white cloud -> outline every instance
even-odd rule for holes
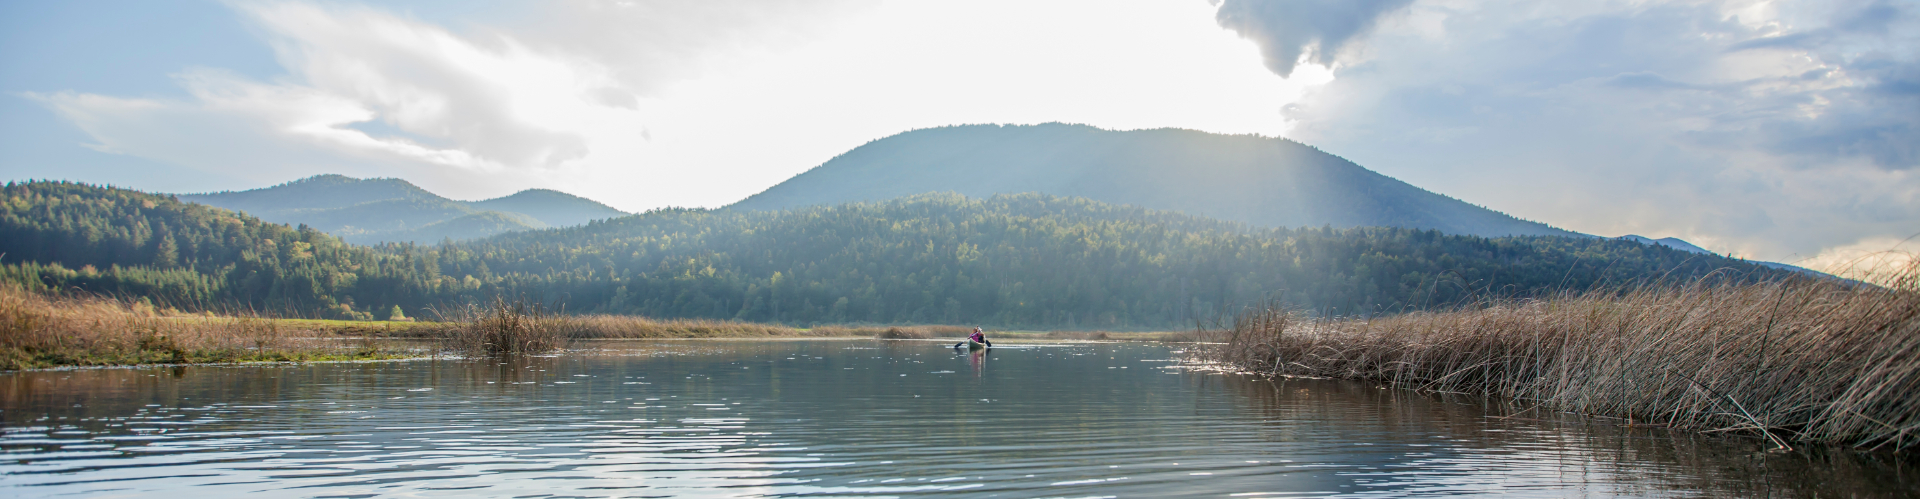
[[[334,162],[420,163],[476,171],[555,166],[585,156],[588,146],[567,118],[599,105],[595,92],[612,83],[605,67],[564,55],[538,53],[510,39],[468,40],[436,27],[365,8],[329,8],[297,3],[247,4],[238,7],[272,35],[271,44],[290,75],[277,81],[261,82],[218,70],[190,69],[175,77],[194,99],[182,102],[64,93],[39,96],[100,141],[103,150],[156,158],[218,172],[256,169],[318,153]],[[389,133],[370,133],[357,127],[370,124]]]
[[[466,198],[494,196],[533,186],[563,189],[634,211],[661,206],[719,206],[738,200],[870,140],[916,128],[965,123],[1078,122],[1113,128],[1184,127],[1220,132],[1280,134],[1288,127],[1278,110],[1328,74],[1310,67],[1289,82],[1244,62],[1258,52],[1213,24],[1214,9],[1204,2],[1078,0],[1040,3],[999,0],[948,3],[850,0],[705,2],[582,0],[518,5],[480,15],[423,18],[364,6],[279,1],[233,3],[270,45],[287,74],[266,79],[197,68],[176,75],[190,98],[174,100],[59,92],[35,96],[90,134],[99,148],[268,184],[317,173],[398,176],[445,194]]]
[[[1298,123],[1289,135],[1413,183],[1521,216],[1591,233],[1682,237],[1714,250],[1767,259],[1795,259],[1872,236],[1904,236],[1920,223],[1920,154],[1920,53],[1920,20],[1912,4],[1865,1],[1610,1],[1427,0],[1381,16],[1372,35],[1348,43],[1365,46],[1366,57],[1338,61],[1337,79],[1288,109]]]
[[[1840,276],[1885,285],[1896,285],[1904,280],[1907,285],[1913,285],[1913,269],[1920,264],[1920,244],[1912,237],[1901,239],[1886,237],[1871,237],[1853,243],[1828,248],[1811,258],[1794,263],[1803,267],[1819,270]]]

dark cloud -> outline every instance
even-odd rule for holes
[[[1807,73],[1788,83],[1759,79],[1730,91],[1729,98],[1759,93],[1753,89],[1764,87],[1796,89],[1762,101],[1783,110],[1820,106],[1819,113],[1782,112],[1759,124],[1745,145],[1795,156],[1817,165],[1821,160],[1842,157],[1862,157],[1883,168],[1894,170],[1920,169],[1920,57],[1909,29],[1914,27],[1912,7],[1882,0],[1838,4],[1825,25],[1733,43],[1728,51],[1778,50],[1809,56],[1828,66]]]
[[[1850,0],[1782,0],[1765,4],[1676,0],[1610,1],[1451,0],[1413,3],[1400,13],[1380,16],[1379,27],[1341,40],[1348,45],[1364,40],[1367,61],[1338,71],[1335,80],[1287,107],[1285,116],[1296,125],[1288,137],[1312,143],[1398,178],[1518,215],[1596,234],[1657,233],[1759,257],[1786,258],[1893,234],[1905,238],[1920,215],[1920,35],[1920,4],[1910,1]],[[1270,67],[1277,53],[1263,40]]]
[[[1266,67],[1282,77],[1290,76],[1303,54],[1310,54],[1310,62],[1330,66],[1348,45],[1371,30],[1383,16],[1410,5],[1413,0],[1225,0],[1219,7],[1216,18],[1220,26],[1232,30],[1257,44],[1261,49]]]

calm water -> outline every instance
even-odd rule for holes
[[[1920,480],[1910,463],[1820,449],[1770,454],[1759,440],[1619,427],[1618,422],[1581,418],[1501,419],[1499,406],[1345,382],[1259,379],[1170,369],[1179,347],[1126,344],[1011,346],[982,355],[957,352],[927,341],[804,341],[605,343],[565,355],[505,362],[432,361],[267,366],[73,370],[0,375],[0,496],[316,497],[453,496],[548,497],[964,496],[969,497],[1229,497],[1510,495],[1515,496],[1760,496],[1913,497]]]

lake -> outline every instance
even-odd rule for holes
[[[1745,496],[1912,497],[1920,486],[1920,469],[1901,459],[1819,448],[1773,453],[1761,439],[1629,426],[1622,420],[1514,411],[1505,404],[1467,396],[1417,393],[1356,382],[1263,378],[1186,369],[1178,363],[1184,346],[1136,343],[1009,344],[980,354],[929,341],[772,340],[588,342],[563,355],[486,361],[435,359],[385,362],[64,370],[0,374],[0,496],[284,497],[920,497],[1389,497],[1462,495],[1700,497]]]

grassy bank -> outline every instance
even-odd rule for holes
[[[1490,303],[1445,313],[1416,313],[1375,319],[1328,320],[1280,309],[1255,310],[1238,317],[1230,328],[1201,332],[1223,343],[1203,355],[1257,373],[1369,380],[1412,389],[1502,396],[1529,410],[1562,411],[1629,418],[1632,422],[1712,432],[1739,432],[1764,436],[1783,448],[1795,442],[1833,443],[1864,449],[1920,450],[1920,299],[1919,272],[1910,264],[1884,288],[1807,279],[1751,284],[1695,284],[1689,287],[1628,289],[1565,295],[1549,299]]]
[[[407,339],[431,342],[433,350],[474,355],[542,353],[563,349],[571,339],[594,339],[874,337],[962,337],[970,328],[955,326],[822,326],[806,329],[778,325],[732,321],[668,319],[604,315],[576,316],[553,314],[539,305],[498,300],[485,306],[468,307],[446,313],[447,322],[379,322],[198,315],[161,312],[140,303],[96,297],[54,297],[0,285],[0,371],[65,366],[91,366],[186,363],[387,359],[420,354],[380,350],[380,339]]]
[[[0,371],[61,366],[129,365],[159,363],[192,363],[377,359],[398,357],[396,353],[382,351],[371,341],[344,341],[336,337],[344,327],[255,317],[168,316],[139,305],[103,298],[50,297],[9,286],[0,286]],[[432,327],[427,325],[401,327]]]
[[[691,319],[656,319],[632,316],[555,314],[537,304],[504,300],[442,312],[444,322],[380,322],[199,315],[156,310],[142,302],[79,296],[50,296],[0,285],[0,370],[77,366],[278,361],[380,359],[422,354],[380,350],[381,339],[404,339],[428,342],[430,350],[471,355],[542,353],[564,349],[571,340],[602,339],[866,337],[888,339],[964,338],[971,327],[939,325],[898,326],[834,325],[799,328],[776,324]],[[1001,339],[1062,340],[1162,340],[1179,333],[1041,332],[995,332],[990,337]]]

